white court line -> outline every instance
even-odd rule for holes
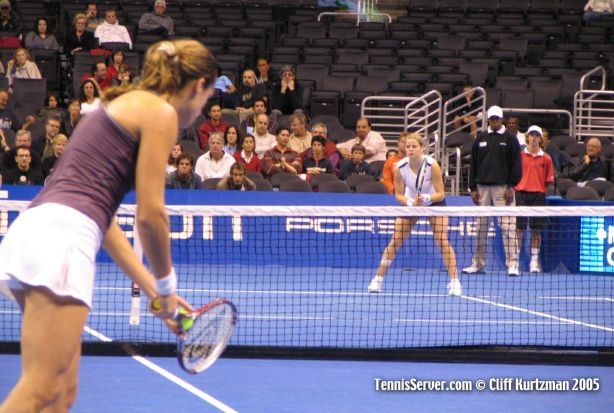
[[[509,309],[534,315],[567,323],[573,324],[605,331],[610,332],[614,332],[614,328],[590,323],[587,323],[567,318],[562,317],[558,317],[550,314],[523,308],[507,304],[498,303],[496,302],[479,298],[464,295],[461,297],[469,300],[491,305],[502,308]]]
[[[585,297],[581,296],[577,297],[559,296],[542,296],[541,299],[563,300],[582,301],[601,301],[614,302],[614,299],[609,297]]]
[[[560,324],[564,325],[569,324],[574,324],[569,322],[561,322],[555,323],[544,321],[533,321],[511,320],[444,320],[422,319],[396,319],[392,321],[398,322],[419,323],[448,324],[499,324],[510,325],[514,324],[521,325],[547,325]]]
[[[183,388],[189,392],[217,408],[224,413],[238,413],[238,412],[225,404],[173,374],[141,356],[135,355],[130,356],[136,361],[148,368],[161,375],[167,379]],[[113,340],[99,332],[88,327],[89,326],[84,326],[84,330],[89,334],[105,342],[113,342]]]

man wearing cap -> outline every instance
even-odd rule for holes
[[[514,195],[513,188],[519,183],[522,173],[522,168],[519,143],[515,136],[510,135],[503,124],[503,113],[501,107],[493,106],[488,109],[487,116],[489,125],[487,130],[480,133],[473,144],[470,168],[470,179],[469,186],[474,204],[484,206],[502,206],[514,204]],[[515,226],[515,219],[511,217],[499,217],[499,223],[502,230],[508,276],[518,276],[518,253]],[[479,217],[477,221],[477,243],[471,266],[464,268],[463,273],[473,274],[485,272],[488,225],[488,217]]]
[[[296,75],[292,65],[283,65],[280,71],[281,81],[272,87],[272,109],[278,111],[283,115],[290,115],[296,112],[303,112],[303,88],[295,81]]]
[[[0,32],[11,32],[21,34],[22,30],[22,26],[21,21],[18,15],[12,10],[11,5],[9,0],[0,0]]]
[[[520,182],[515,186],[516,206],[546,206],[546,188],[554,183],[554,170],[552,158],[542,150],[540,145],[544,131],[538,126],[534,125],[527,130],[527,145],[521,154],[522,166],[522,176]],[[541,241],[541,229],[546,222],[543,218],[531,218],[529,223],[531,232],[531,242],[530,246],[531,252],[530,273],[541,273],[541,268],[539,261],[539,256]],[[517,237],[520,249],[522,248],[522,243],[528,219],[520,216],[517,220]]]

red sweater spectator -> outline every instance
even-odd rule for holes
[[[223,135],[227,129],[230,125],[225,122],[221,119],[222,114],[220,105],[214,102],[209,109],[208,114],[209,119],[201,124],[198,128],[199,143],[201,150],[207,150],[208,146],[209,136],[213,133],[219,132]]]

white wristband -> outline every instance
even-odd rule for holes
[[[426,206],[431,205],[432,201],[431,200],[431,195],[429,194],[423,194],[422,197],[422,205]]]
[[[177,279],[176,274],[174,268],[172,268],[169,274],[163,278],[159,279],[156,279],[156,289],[158,294],[162,296],[166,296],[175,293],[177,285]]]
[[[412,207],[414,203],[414,199],[410,198],[407,202],[406,205],[411,207],[411,205]]]

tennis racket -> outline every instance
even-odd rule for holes
[[[229,301],[225,299],[216,299],[199,309],[193,312],[178,311],[174,317],[183,335],[179,339],[177,349],[177,355],[180,367],[185,371],[191,374],[200,373],[212,365],[220,356],[231,338],[237,319],[237,312],[235,306]],[[155,297],[152,301],[151,305],[154,310],[160,310],[159,298]]]

